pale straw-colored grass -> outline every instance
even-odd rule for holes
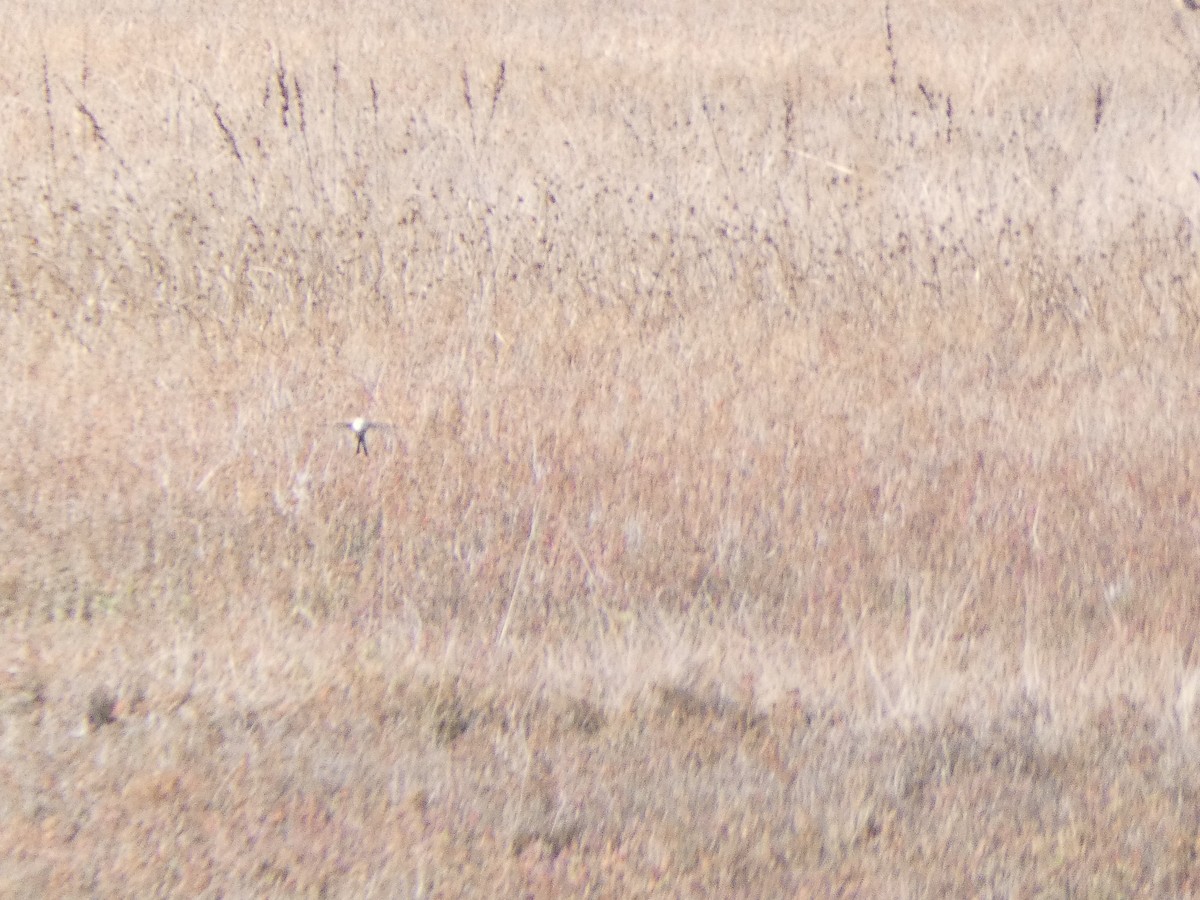
[[[4,283],[0,602],[7,637],[0,662],[0,894],[448,896],[1185,895],[1197,892],[1197,475],[1200,445],[1197,28],[1167,4],[815,4],[795,13],[773,4],[447,5],[335,9],[326,4],[154,6],[136,3],[21,13],[2,36],[0,265]],[[364,458],[330,422],[358,416],[395,425]]]

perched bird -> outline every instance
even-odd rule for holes
[[[356,455],[361,451],[365,455],[369,456],[366,438],[367,432],[371,429],[387,429],[393,427],[386,423],[370,421],[363,417],[358,417],[352,420],[337,423],[338,427],[345,427],[351,430],[357,438]]]

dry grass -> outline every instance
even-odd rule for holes
[[[281,3],[254,12],[220,3],[153,12],[131,3],[30,13],[3,33],[0,252],[5,301],[0,606],[6,638],[0,663],[0,892],[7,895],[368,896],[1186,895],[1200,893],[1200,491],[1200,281],[1199,22],[1167,3],[808,5],[628,4],[434,4],[400,13]],[[362,458],[335,422],[359,414],[394,423]]]

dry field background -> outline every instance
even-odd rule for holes
[[[0,505],[0,892],[8,896],[969,896],[1200,894],[1200,272],[1200,22],[1164,3],[682,3],[260,3],[58,2],[15,15],[0,37],[3,430]],[[359,414],[394,423],[362,458],[337,420]]]

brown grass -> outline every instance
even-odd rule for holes
[[[1168,4],[807,4],[644,3],[572,7],[532,2],[369,7],[326,4],[124,6],[25,14],[3,32],[0,228],[4,363],[0,588],[0,893],[13,896],[1033,896],[1178,896],[1200,893],[1200,368],[1199,22]],[[338,420],[361,414],[396,424],[361,458]]]

